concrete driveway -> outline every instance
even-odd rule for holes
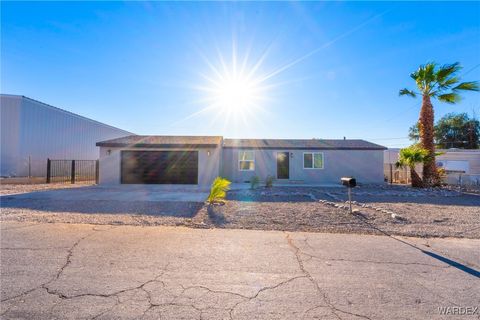
[[[50,217],[57,216],[62,219],[74,219],[75,223],[90,223],[97,224],[102,222],[109,224],[130,224],[134,221],[145,221],[162,220],[156,222],[168,225],[176,225],[184,221],[190,221],[202,208],[209,193],[195,186],[129,185],[119,186],[89,186],[66,189],[59,189],[6,195],[0,197],[2,213],[8,215],[8,211],[23,215],[28,218],[43,214],[49,217],[47,221],[52,221]]]
[[[320,319],[452,319],[451,315],[440,315],[440,308],[460,307],[472,309],[441,309],[475,313],[461,318],[478,319],[480,299],[480,240],[395,238],[382,236],[206,229],[171,227],[100,226],[65,224],[38,224],[3,222],[1,226],[1,319]]]
[[[53,201],[57,200],[66,201],[81,201],[85,200],[94,201],[171,201],[194,202],[204,202],[208,195],[206,190],[197,186],[183,185],[116,185],[114,186],[89,186],[74,188],[32,192],[5,196],[11,199],[26,200],[24,199],[39,200],[46,200]]]

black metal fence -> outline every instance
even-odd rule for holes
[[[73,184],[78,183],[98,183],[99,173],[99,164],[98,160],[57,160],[47,159],[47,174],[46,183],[69,183]]]

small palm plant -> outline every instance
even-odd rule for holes
[[[268,188],[272,188],[273,186],[274,177],[269,175],[266,178],[265,187]]]
[[[399,159],[396,164],[397,167],[409,167],[411,174],[411,183],[412,187],[420,188],[424,186],[423,181],[415,170],[415,166],[420,163],[424,163],[427,159],[429,155],[429,151],[420,147],[416,146],[412,146],[407,148],[401,149],[399,155]]]
[[[250,180],[250,187],[252,190],[257,188],[260,182],[260,178],[257,176],[253,176]]]
[[[231,183],[230,181],[226,179],[221,177],[217,177],[212,183],[210,193],[206,201],[210,204],[219,203],[223,203],[227,193],[230,189],[230,185]]]

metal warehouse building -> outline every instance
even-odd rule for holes
[[[75,114],[49,105],[23,96],[1,94],[0,99],[1,137],[1,160],[0,164],[2,177],[42,177],[46,176],[47,159],[94,160],[99,158],[99,149],[95,146],[96,142],[124,136],[132,133]]]

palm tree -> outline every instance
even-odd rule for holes
[[[419,188],[425,186],[422,180],[416,171],[415,166],[420,163],[424,163],[428,157],[429,151],[420,147],[414,145],[410,147],[406,148],[400,150],[399,155],[399,159],[396,163],[396,167],[409,167],[411,175],[411,183],[412,187],[416,187]]]
[[[423,181],[426,186],[437,185],[439,181],[435,163],[434,134],[434,112],[431,98],[435,98],[439,101],[454,104],[460,101],[460,97],[459,92],[463,90],[475,91],[479,91],[479,87],[478,82],[474,81],[468,82],[461,82],[457,74],[461,69],[460,63],[456,63],[440,66],[435,63],[428,63],[419,67],[417,71],[411,73],[410,77],[415,80],[418,92],[404,88],[399,91],[399,95],[407,95],[415,98],[418,95],[422,95],[422,105],[419,120],[419,125],[420,141],[422,148],[428,150],[428,155],[424,161],[423,174]]]
[[[207,199],[207,202],[211,205],[217,203],[222,203],[226,197],[227,193],[230,189],[230,185],[231,183],[230,181],[226,179],[221,177],[217,177],[212,183],[210,193]]]

